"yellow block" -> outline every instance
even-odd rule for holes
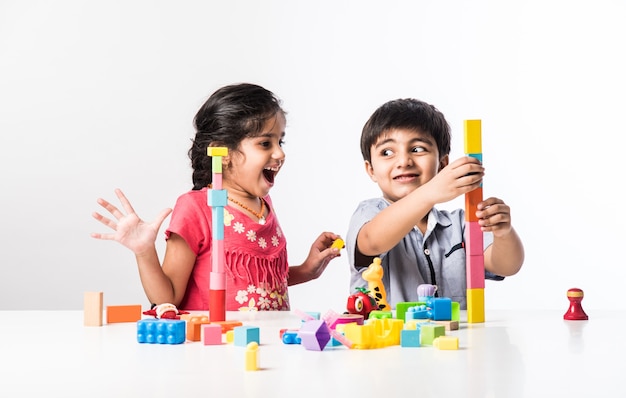
[[[228,154],[228,148],[224,147],[208,147],[207,150],[207,155],[210,156],[214,157],[221,156],[227,156]]]
[[[433,340],[433,346],[441,350],[458,350],[459,346],[459,341],[458,337],[446,336],[439,336]]]
[[[465,154],[482,154],[481,125],[481,120],[479,119],[477,120],[464,120],[464,144]]]
[[[485,319],[484,302],[484,288],[475,288],[471,289],[467,289],[467,319],[468,323],[484,323]]]
[[[245,356],[245,370],[250,371],[254,371],[258,370],[258,342],[250,342],[247,346]]]

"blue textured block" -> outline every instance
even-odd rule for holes
[[[185,342],[186,334],[185,321],[181,320],[161,319],[146,319],[137,321],[137,339],[139,343],[162,344],[180,344]]]
[[[441,297],[443,298],[434,298],[428,303],[431,308],[429,311],[429,318],[436,321],[443,320],[452,320],[452,302],[450,298]]]

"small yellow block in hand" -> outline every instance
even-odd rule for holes
[[[340,238],[338,238],[332,243],[331,248],[336,248],[339,250],[340,250],[345,247],[345,242]]]

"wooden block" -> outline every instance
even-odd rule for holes
[[[460,329],[459,328],[459,321],[455,320],[447,320],[445,321],[433,321],[434,323],[439,324],[444,326],[446,331],[451,331]]]
[[[484,289],[478,288],[473,289],[467,289],[467,319],[468,323],[484,323],[485,319],[484,312]]]
[[[482,153],[482,134],[481,132],[482,128],[480,119],[476,120],[464,120],[464,146],[465,154],[475,154]]]
[[[465,194],[465,221],[475,222],[479,221],[476,215],[477,206],[483,199],[483,188],[479,187]]]
[[[84,292],[84,326],[103,326],[103,292]]]
[[[466,280],[467,288],[471,289],[476,288],[481,288],[481,289],[485,287],[485,280],[484,257],[482,253],[479,256],[466,255]]]
[[[119,306],[106,306],[107,319],[107,323],[117,323],[136,322],[142,319],[142,309],[141,305],[121,305]]]
[[[209,156],[216,157],[221,156],[221,157],[229,155],[228,154],[228,148],[224,147],[208,147],[207,150],[207,155]]]
[[[480,226],[477,221],[471,221],[465,223],[464,240],[464,245],[466,254],[474,256],[483,255],[484,251],[484,236]]]

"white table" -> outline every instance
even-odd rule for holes
[[[136,323],[106,324],[101,327],[84,327],[82,311],[0,311],[0,397],[185,397],[323,397],[368,398],[380,393],[387,397],[573,397],[625,396],[622,389],[626,368],[623,364],[626,353],[623,335],[625,320],[616,312],[588,313],[590,321],[563,321],[561,311],[486,311],[486,323],[468,325],[462,321],[460,330],[446,333],[460,337],[460,351],[443,351],[433,347],[403,348],[399,346],[368,350],[351,350],[342,346],[322,351],[310,351],[299,345],[285,345],[279,338],[280,328],[299,328],[300,318],[287,312],[228,313],[227,318],[260,328],[259,371],[245,371],[244,360],[245,348],[232,345],[206,346],[199,342],[188,342],[178,345],[141,344],[136,341]]]

